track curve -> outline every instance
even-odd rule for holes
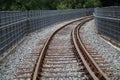
[[[91,20],[94,17],[84,17],[79,20],[69,23],[63,26],[54,32],[47,40],[40,54],[40,56],[37,63],[34,71],[32,80],[46,80],[50,79],[52,80],[56,79],[70,80],[74,79],[77,80],[108,80],[108,78],[102,74],[97,74],[94,70],[93,72],[94,67],[91,68],[88,64],[88,62],[84,59],[86,61],[83,61],[83,58],[85,57],[81,57],[79,54],[82,52],[78,51],[79,47],[77,50],[78,43],[79,45],[78,40],[76,36],[76,31],[78,27],[79,26],[83,24],[87,21]],[[71,35],[71,31],[72,33],[72,38]],[[73,33],[72,31],[73,29]],[[83,51],[82,53],[84,53]]]
[[[82,44],[82,40],[81,40],[79,31],[82,25],[86,22],[92,19],[92,18],[89,19],[88,17],[88,20],[82,21],[81,24],[80,24],[73,30],[72,35],[73,39],[72,37],[76,50],[78,51],[80,57],[82,58],[83,62],[84,63],[86,63],[83,65],[86,65],[86,68],[91,75],[94,80],[109,80],[108,76],[106,76],[106,75],[100,68],[93,59],[88,52],[85,47],[83,43]]]

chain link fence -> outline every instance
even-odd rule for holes
[[[106,36],[112,40],[118,43],[120,43],[120,7],[119,6],[115,6],[113,7],[109,7],[99,8],[95,8],[94,11],[95,11],[94,14],[97,28],[98,32],[99,33],[105,36]]]
[[[79,18],[83,16],[90,15],[92,15],[93,11],[93,9],[74,9],[72,10],[39,10],[23,11],[0,11],[0,55],[4,55],[2,54],[7,51],[7,50],[11,48],[16,44],[23,38],[26,33],[29,33],[39,29],[42,27],[43,27],[53,24],[57,22],[59,22],[72,19]]]

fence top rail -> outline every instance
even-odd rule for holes
[[[120,21],[120,19],[118,18],[114,18],[108,17],[98,16],[94,14],[96,13],[93,13],[93,17],[94,16],[98,18],[108,19],[118,21]]]
[[[29,11],[27,12],[32,11],[69,11],[74,10],[72,11],[77,10],[83,10],[90,9],[94,9],[92,8],[82,8],[80,9],[72,9],[60,10],[30,10],[18,11],[0,11],[1,12],[24,12]]]
[[[97,7],[93,9],[102,9],[113,8],[120,8],[120,6],[110,6],[106,7]]]
[[[21,11],[0,11],[1,12],[23,12]]]
[[[11,23],[6,25],[0,26],[0,29],[6,28],[12,25],[22,22],[26,21],[26,19],[23,20],[22,20],[15,22]]]

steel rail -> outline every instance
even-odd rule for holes
[[[42,49],[40,53],[40,57],[38,58],[37,63],[35,66],[33,75],[32,76],[32,80],[38,80],[38,71],[41,71],[41,69],[43,62],[44,57],[45,59],[46,52],[51,41],[54,35],[59,31],[68,25],[69,25],[75,22],[80,21],[86,18],[87,17],[82,17],[84,18],[81,18],[78,20],[73,21],[69,23],[68,23],[60,28],[58,29],[54,32],[53,33],[47,40],[45,43],[45,44]]]
[[[82,24],[80,24],[73,30],[72,35],[73,39],[72,37],[73,41],[73,42],[77,51],[78,51],[78,53],[83,62],[86,67],[86,69],[87,69],[89,73],[92,77],[94,80],[109,80],[109,79],[105,74],[96,63],[90,55],[86,49],[80,37],[80,32],[79,31],[82,25],[86,22],[94,18],[90,18],[85,20],[84,20],[80,23]]]

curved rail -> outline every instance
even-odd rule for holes
[[[38,60],[35,68],[34,71],[33,75],[32,80],[37,80],[38,78],[38,71],[41,71],[41,69],[44,57],[45,57],[45,54],[51,41],[53,37],[58,31],[62,29],[66,26],[75,22],[85,19],[87,17],[82,18],[80,19],[69,23],[56,30],[47,40],[45,44],[40,53],[40,56]]]
[[[85,20],[84,20],[73,30],[72,35],[73,39],[72,37],[73,41],[73,42],[78,53],[83,62],[86,67],[86,69],[87,69],[89,73],[92,77],[94,80],[109,80],[109,79],[104,73],[98,66],[91,56],[89,54],[82,42],[82,40],[81,40],[79,31],[82,25],[86,22],[94,18],[90,18]]]

